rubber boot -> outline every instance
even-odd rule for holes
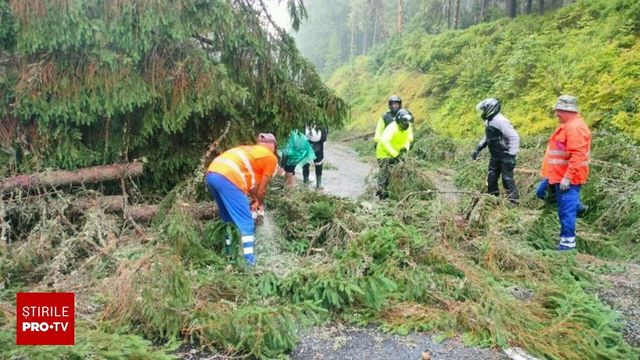
[[[316,190],[322,190],[324,189],[322,185],[322,176],[320,175],[316,175]]]

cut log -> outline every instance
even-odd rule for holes
[[[85,168],[74,171],[50,171],[28,175],[20,175],[0,180],[0,193],[35,188],[57,187],[67,185],[74,185],[88,183],[94,183],[118,179],[125,177],[136,177],[143,174],[143,165],[140,161],[131,163],[115,164]]]
[[[93,207],[99,207],[104,209],[108,212],[122,214],[125,219],[131,219],[140,222],[148,222],[155,216],[160,206],[151,204],[141,205],[128,205],[125,207],[122,196],[100,196],[95,198],[82,198],[78,199],[73,203],[72,208],[80,210],[86,210]],[[201,203],[197,204],[183,203],[178,204],[187,212],[191,214],[195,218],[205,220],[216,218],[218,213],[217,207],[212,203]]]
[[[337,141],[343,142],[347,142],[355,140],[370,138],[374,138],[372,137],[376,134],[373,132],[366,132],[368,133],[361,134],[341,139],[340,139]]]

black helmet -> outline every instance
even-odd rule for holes
[[[393,103],[398,103],[400,109],[402,106],[402,101],[400,97],[396,95],[393,95],[388,98],[388,106],[393,115],[395,115],[395,112],[392,106]]]
[[[413,115],[408,110],[404,109],[399,109],[396,114],[395,116],[395,120],[402,129],[406,130],[409,126],[414,120]]]
[[[501,111],[501,105],[498,99],[493,98],[489,98],[484,100],[477,104],[476,109],[482,112],[480,117],[484,120],[490,120],[497,114]]]

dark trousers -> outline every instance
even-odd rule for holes
[[[321,178],[322,174],[324,157],[323,146],[318,149],[313,149],[317,159],[314,160],[316,179]],[[308,163],[303,166],[303,178],[308,181],[310,172],[310,163]]]
[[[501,176],[503,185],[503,186],[511,202],[516,203],[518,202],[518,195],[516,185],[514,179],[514,170],[516,163],[515,156],[502,156],[504,157],[491,156],[489,163],[487,180],[488,186],[488,193],[494,195],[499,195],[498,180]]]
[[[387,187],[388,187],[392,168],[397,162],[397,158],[384,158],[382,159],[378,159],[379,170],[378,179],[378,186],[377,195],[382,198],[388,197]]]

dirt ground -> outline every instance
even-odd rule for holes
[[[339,196],[351,198],[357,198],[365,193],[366,189],[367,181],[376,168],[371,164],[360,161],[356,152],[343,143],[337,143],[327,142],[324,149],[325,159],[325,165],[323,170],[322,181],[325,191]],[[314,167],[310,166],[310,187],[315,186],[315,176]],[[296,173],[299,181],[302,181],[301,169],[297,169]]]
[[[620,314],[623,324],[623,334],[628,343],[636,347],[640,347],[640,265],[632,263],[625,263],[609,262],[587,255],[581,255],[577,258],[585,267],[596,266],[618,269],[608,274],[601,275],[601,279],[605,281],[605,285],[597,288],[597,294],[602,301]]]
[[[361,328],[343,327],[338,325],[331,327],[315,327],[301,337],[301,343],[291,356],[297,360],[390,359],[402,360],[429,359],[437,360],[472,359],[509,359],[501,351],[494,349],[482,349],[466,346],[457,340],[436,341],[434,337],[426,334],[414,333],[404,336],[384,334],[374,328]]]

